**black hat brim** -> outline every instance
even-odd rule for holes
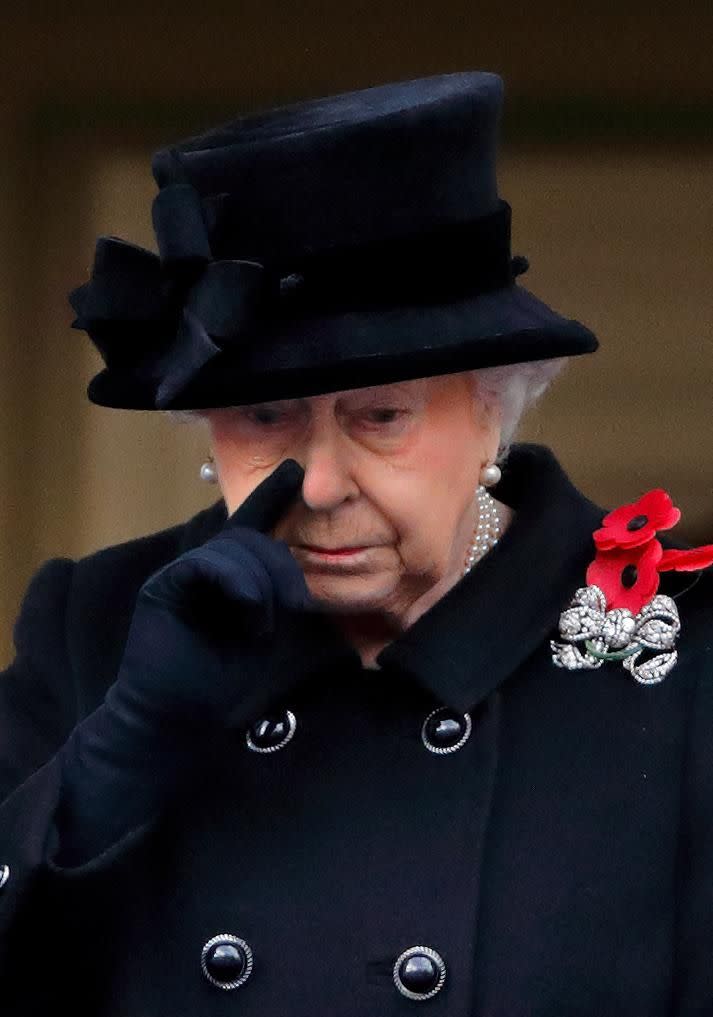
[[[596,351],[599,342],[593,332],[576,320],[563,317],[522,286],[517,284],[445,303],[433,303],[297,315],[261,332],[258,337],[225,349],[197,371],[170,403],[160,409],[197,409],[320,395],[332,392],[499,365],[579,355]],[[92,378],[86,392],[94,404],[115,408],[156,410],[156,383],[137,378],[136,372],[105,369]]]

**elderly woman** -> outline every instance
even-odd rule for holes
[[[680,514],[662,488],[606,514],[575,489],[548,448],[512,443],[521,416],[569,357],[594,351],[597,339],[582,325],[557,314],[516,282],[527,262],[510,254],[510,208],[496,193],[494,155],[503,84],[496,75],[471,72],[397,83],[253,114],[156,154],[154,219],[159,256],[111,237],[100,239],[91,280],[71,295],[78,318],[107,364],[87,390],[97,405],[168,412],[204,422],[213,452],[201,475],[220,484],[222,499],[184,524],[75,560],[52,558],[34,575],[15,626],[16,658],[0,682],[0,959],[3,1015],[41,1014],[59,1002],[75,1013],[117,1017],[239,1013],[247,1017],[380,1017],[420,1008],[451,1017],[683,1017],[713,1013],[713,693],[712,548],[687,549],[667,539]]]

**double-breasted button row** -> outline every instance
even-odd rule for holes
[[[223,990],[237,989],[248,979],[253,967],[253,956],[251,948],[244,939],[229,933],[221,933],[208,940],[202,949],[201,964],[203,974],[212,985]],[[431,947],[419,945],[404,950],[395,961],[393,969],[394,984],[401,994],[412,1000],[425,1000],[435,995],[444,985],[446,974],[446,965],[440,954]]]
[[[429,751],[438,754],[452,753],[463,746],[469,737],[472,729],[472,722],[469,713],[460,714],[446,706],[432,711],[423,722],[421,733],[422,742]],[[247,746],[253,751],[263,753],[271,753],[283,748],[291,739],[295,732],[297,723],[295,715],[291,710],[285,710],[279,713],[270,714],[253,723],[246,733]]]

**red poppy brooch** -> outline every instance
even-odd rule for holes
[[[586,573],[587,586],[577,590],[570,605],[560,616],[559,631],[562,642],[551,641],[554,664],[571,670],[594,669],[609,661],[618,661],[640,684],[652,684],[662,681],[678,661],[675,645],[681,626],[676,604],[671,597],[657,594],[661,573],[667,571],[699,571],[713,564],[713,544],[687,550],[664,550],[656,536],[658,531],[670,529],[678,523],[681,513],[664,490],[656,488],[633,503],[617,508],[604,517],[601,527],[592,534],[597,553]]]

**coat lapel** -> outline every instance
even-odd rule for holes
[[[592,533],[600,524],[604,511],[585,498],[572,484],[552,453],[544,447],[526,444],[514,446],[494,496],[516,510],[513,521],[495,548],[397,640],[384,649],[376,660],[379,666],[396,668],[411,675],[447,705],[462,712],[476,705],[520,666],[556,628],[559,616],[578,586],[584,585],[586,568],[593,555]]]

